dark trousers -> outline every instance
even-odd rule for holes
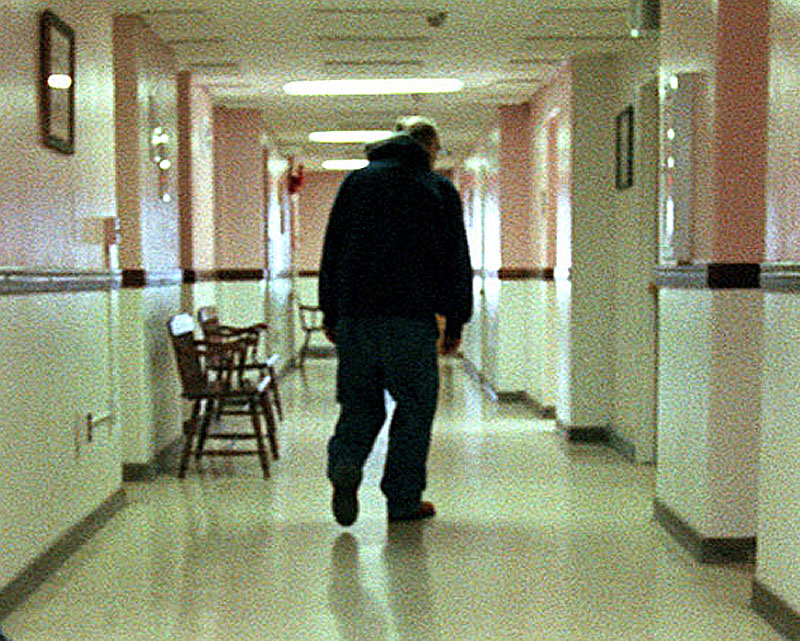
[[[437,329],[434,321],[393,318],[341,318],[336,327],[336,343],[338,359],[337,384],[337,399],[340,405],[340,415],[328,447],[328,476],[334,481],[337,469],[352,467],[362,468],[386,419],[384,390],[388,390],[396,404],[389,430],[388,449],[381,486],[390,516],[401,515],[417,508],[426,485],[426,468],[433,419],[436,411],[439,381],[436,346]]]

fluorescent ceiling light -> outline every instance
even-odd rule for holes
[[[308,137],[309,141],[321,143],[371,143],[386,139],[392,136],[394,132],[387,130],[351,130],[349,131],[324,131],[312,132]]]
[[[365,159],[340,159],[338,160],[331,160],[323,161],[322,166],[323,169],[333,171],[349,171],[363,168],[368,165],[368,161]]]
[[[69,89],[72,84],[72,79],[69,75],[65,74],[50,74],[47,81],[48,86],[54,89]]]
[[[300,81],[287,83],[283,88],[288,95],[370,95],[393,94],[444,93],[460,91],[465,86],[461,80],[450,78],[429,78],[427,79],[391,79],[349,80]]]

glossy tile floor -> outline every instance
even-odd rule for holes
[[[443,364],[441,405],[431,454],[428,498],[436,502],[440,514],[430,522],[387,526],[379,484],[382,446],[370,460],[361,494],[362,513],[356,525],[346,530],[336,525],[329,513],[330,492],[324,476],[324,447],[337,413],[333,390],[334,361],[308,360],[305,377],[293,373],[282,386],[288,415],[281,427],[282,459],[274,464],[272,480],[262,480],[255,458],[217,460],[183,481],[171,477],[127,486],[130,504],[75,555],[44,586],[3,623],[13,641],[107,640],[378,641],[605,640],[781,640],[748,606],[752,567],[701,567],[692,560],[652,521],[653,467],[634,466],[600,446],[566,446],[553,431],[552,423],[531,418],[525,407],[490,403],[457,364]]]

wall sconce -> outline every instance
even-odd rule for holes
[[[169,192],[169,171],[173,163],[169,160],[170,149],[169,144],[171,139],[164,127],[156,126],[151,130],[150,149],[150,159],[157,166],[158,172],[158,195],[161,200],[166,203],[170,202],[172,198]]]

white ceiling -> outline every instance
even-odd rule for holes
[[[180,68],[192,70],[198,80],[210,88],[216,104],[262,108],[266,114],[267,136],[285,152],[295,154],[311,166],[327,157],[361,157],[361,146],[321,145],[307,142],[308,132],[320,129],[388,129],[399,116],[420,112],[435,119],[441,130],[443,144],[453,157],[463,157],[496,123],[498,105],[526,102],[565,58],[584,52],[609,51],[638,46],[629,35],[630,0],[530,0],[523,2],[492,0],[377,1],[373,0],[221,0],[111,0],[115,13],[138,13],[175,51]],[[458,77],[466,83],[465,90],[456,94],[382,97],[295,97],[283,95],[282,84],[295,80],[354,77]]]

